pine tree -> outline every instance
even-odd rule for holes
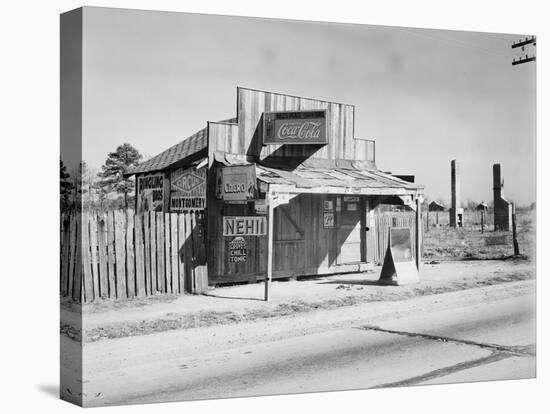
[[[115,152],[109,153],[104,165],[101,167],[102,171],[97,175],[102,179],[96,184],[105,192],[110,192],[114,191],[124,196],[124,208],[128,208],[129,195],[131,194],[134,188],[133,180],[123,175],[132,167],[138,165],[142,157],[138,150],[134,148],[131,144],[125,143],[116,148]]]

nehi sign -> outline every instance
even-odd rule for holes
[[[327,144],[326,121],[326,110],[316,110],[314,111],[298,111],[270,112],[264,113],[264,125],[263,144],[313,144],[322,145]]]
[[[259,236],[266,235],[267,225],[267,221],[265,216],[223,216],[223,236]]]

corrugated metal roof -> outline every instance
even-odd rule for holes
[[[150,159],[143,162],[126,173],[128,175],[162,170],[206,148],[207,146],[207,129],[203,128],[194,134]],[[231,123],[236,123],[236,117],[218,122]]]
[[[274,184],[284,184],[294,186],[298,190],[301,188],[305,189],[324,188],[341,188],[343,193],[349,190],[356,190],[361,193],[368,193],[368,189],[387,190],[389,195],[395,190],[399,190],[407,192],[418,192],[423,190],[423,186],[406,181],[374,169],[370,170],[362,169],[354,167],[346,168],[337,167],[329,169],[305,167],[300,167],[292,171],[278,169],[262,166],[257,166],[256,171],[258,179],[267,183]]]

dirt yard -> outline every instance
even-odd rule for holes
[[[506,260],[468,261],[450,261],[423,265],[421,269],[421,282],[413,285],[399,286],[380,286],[378,282],[380,266],[368,272],[315,278],[306,280],[273,282],[272,299],[268,302],[263,301],[263,283],[216,288],[200,296],[187,295],[179,298],[159,298],[129,301],[123,304],[110,301],[105,301],[83,306],[83,336],[79,328],[79,314],[68,308],[63,308],[61,316],[61,332],[71,338],[92,342],[100,340],[149,334],[164,331],[230,324],[286,317],[321,310],[328,310],[374,302],[394,302],[419,297],[526,280],[534,279],[534,267],[528,260],[519,258]]]
[[[512,237],[510,232],[493,232],[492,220],[485,229],[481,234],[480,213],[468,211],[465,215],[465,226],[456,229],[448,227],[448,212],[440,212],[439,227],[434,226],[436,214],[432,212],[430,218],[430,225],[427,232],[424,227],[424,245],[423,260],[447,260],[497,259],[508,258],[513,255]],[[520,254],[526,258],[534,260],[535,256],[535,211],[523,211],[517,213],[517,229]],[[507,244],[488,245],[492,240],[496,240],[504,236],[507,238]]]

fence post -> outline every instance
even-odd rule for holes
[[[520,254],[519,249],[519,245],[517,240],[516,223],[516,219],[515,204],[512,204],[512,223],[513,241],[514,255],[517,256]]]
[[[422,230],[421,223],[421,206],[420,199],[418,196],[416,199],[416,208],[415,243],[415,252],[416,266],[418,271],[420,270],[421,254],[421,249],[420,245],[421,241],[421,228]]]

